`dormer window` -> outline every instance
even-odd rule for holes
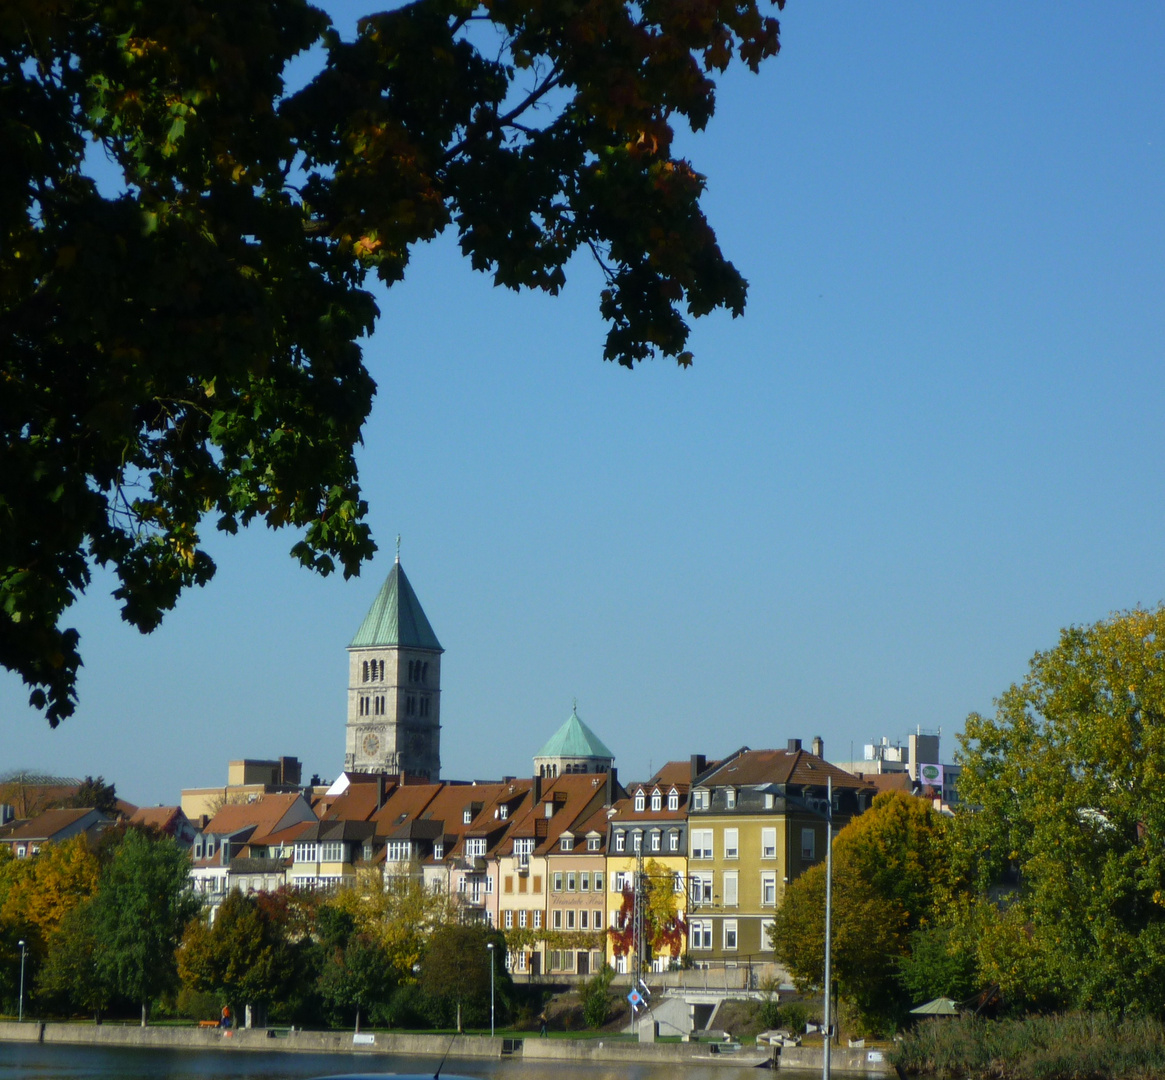
[[[675,811],[679,809],[679,795],[677,791],[673,789],[668,796],[668,811]]]
[[[639,791],[635,794],[634,803],[634,811],[640,813],[644,811],[645,807],[645,797],[643,791]]]
[[[623,852],[625,849],[625,833],[622,831],[616,831],[614,835],[615,847],[616,852]]]
[[[694,810],[707,810],[709,807],[709,797],[710,793],[705,789],[693,791],[692,804]]]
[[[468,808],[463,811],[463,824],[471,824],[473,817],[472,809]]]
[[[215,842],[213,836],[211,836],[206,838],[206,858],[213,856],[215,849]]]
[[[569,851],[573,850],[574,843],[573,842],[573,837],[564,835],[560,839],[560,849],[563,851]]]
[[[651,809],[653,812],[661,810],[662,802],[662,797],[660,792],[657,790],[652,792],[651,803]]]
[[[730,787],[725,790],[725,804],[727,809],[734,809],[736,806],[736,790]]]
[[[444,845],[443,841],[438,841],[434,843],[433,850],[433,858],[436,860],[441,860],[444,856]]]
[[[499,816],[501,820],[506,820],[508,817],[508,804],[502,803],[499,807]]]
[[[588,837],[587,842],[587,850],[593,852],[601,850],[601,837],[595,836],[593,837]]]

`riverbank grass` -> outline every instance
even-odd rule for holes
[[[936,1018],[923,1022],[904,1037],[894,1055],[894,1061],[907,1075],[925,1075],[947,1080],[965,1077],[988,1077],[994,1080],[1144,1080],[1165,1076],[1165,1024],[1145,1017],[1116,1018],[1101,1014],[1075,1013],[989,1021],[979,1017]]]

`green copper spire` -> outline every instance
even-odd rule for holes
[[[584,757],[614,759],[614,755],[604,743],[578,718],[576,706],[567,721],[557,730],[537,754],[535,758],[551,758],[562,757],[577,758]]]
[[[351,642],[347,648],[364,648],[386,646],[413,648],[443,652],[417,597],[400,564],[398,559]]]

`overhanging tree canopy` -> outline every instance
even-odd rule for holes
[[[92,561],[115,568],[124,618],[148,632],[185,587],[209,581],[215,566],[198,541],[204,516],[228,532],[257,518],[304,530],[292,553],[316,571],[353,573],[373,551],[352,453],[375,392],[357,341],[372,330],[378,311],[363,285],[370,270],[390,284],[403,276],[411,246],[454,225],[470,263],[507,287],[560,290],[567,260],[580,249],[594,252],[607,275],[599,306],[609,326],[604,356],[627,366],[658,352],[688,364],[686,315],[744,308],[745,282],[720,251],[698,204],[704,179],[671,152],[674,118],[701,129],[714,111],[714,74],[737,56],[752,68],[778,50],[778,24],[752,0],[423,0],[363,19],[355,42],[342,42],[323,13],[299,0],[9,0],[0,14],[0,378],[0,662],[21,674],[53,725],[74,710],[79,636],[60,617],[88,582]],[[282,79],[289,59],[318,43],[325,57],[321,72],[290,94]],[[86,153],[104,155],[121,177],[118,191],[100,191],[85,165]]]

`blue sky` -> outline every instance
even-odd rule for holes
[[[392,565],[395,535],[402,534],[402,562],[444,647],[442,774],[455,779],[529,773],[532,755],[578,701],[579,713],[612,748],[625,781],[671,758],[822,736],[834,760],[877,738],[941,727],[947,758],[968,711],[984,709],[1065,626],[1163,600],[1165,437],[1160,417],[1165,326],[1165,8],[1158,5],[863,5],[791,0],[782,18],[783,53],[757,76],[738,70],[723,80],[711,128],[680,143],[708,184],[706,210],[728,255],[751,282],[746,316],[704,319],[693,332],[694,368],[656,361],[631,372],[602,363],[597,271],[580,259],[559,299],[498,291],[459,259],[452,235],[416,252],[408,281],[381,297],[383,316],[365,358],[380,386],[360,462],[380,554],[359,580],[315,579],[285,555],[296,537],[259,528],[235,538],[209,537],[220,572],[145,639],[122,623],[103,577],[73,611],[85,658],[78,715],[49,732],[17,678],[0,674],[0,767],[103,775],[136,803],[175,802],[182,787],[224,783],[228,759],[292,754],[329,780],[343,765],[347,643]]]

